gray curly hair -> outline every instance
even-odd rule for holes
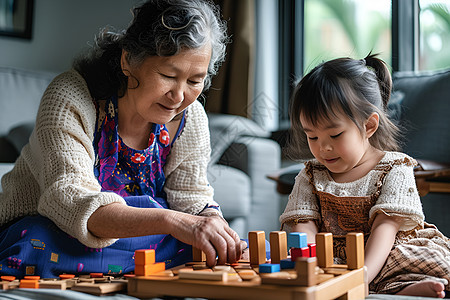
[[[82,57],[75,61],[74,68],[80,72],[86,80],[92,95],[97,99],[104,99],[113,94],[126,90],[127,79],[122,73],[120,62],[120,57],[123,49],[128,53],[127,59],[130,64],[141,64],[148,56],[170,56],[175,55],[184,49],[196,49],[210,43],[212,51],[207,74],[204,83],[204,91],[210,87],[212,77],[216,75],[219,67],[225,59],[226,46],[229,40],[225,21],[221,20],[218,6],[207,0],[150,0],[133,9],[133,20],[127,29],[123,31],[115,31],[110,28],[104,28],[97,37],[95,45],[88,56]]]

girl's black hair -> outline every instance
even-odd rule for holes
[[[379,126],[377,130],[369,139],[371,145],[380,150],[393,151],[399,150],[399,144],[398,140],[399,128],[388,118],[387,107],[391,92],[392,81],[388,66],[374,54],[370,54],[363,59],[359,60],[348,58],[339,58],[325,62],[317,66],[305,76],[301,80],[295,88],[291,100],[290,118],[291,126],[288,145],[285,150],[287,155],[292,159],[297,160],[307,159],[312,157],[303,128],[300,121],[300,115],[304,116],[311,124],[316,125],[323,120],[331,120],[339,113],[343,113],[351,119],[363,133],[364,123],[374,111],[379,115]]]

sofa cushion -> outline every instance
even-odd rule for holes
[[[55,73],[47,72],[24,70],[14,68],[0,67],[0,135],[6,135],[10,129],[20,124],[27,123],[35,120],[39,104],[43,93],[48,85],[55,76]]]
[[[222,165],[210,165],[208,169],[208,180],[214,189],[214,199],[220,206],[224,216],[228,220],[239,217],[246,217],[250,214],[251,198],[251,186],[250,179],[246,174],[239,170],[234,168]]]
[[[393,107],[397,109],[395,114],[404,130],[403,135],[405,139],[402,150],[413,157],[443,162],[450,162],[450,124],[449,120],[450,104],[449,98],[450,92],[450,69],[442,71],[421,73],[409,72],[398,72],[393,74],[393,81],[394,91],[392,100],[394,100]],[[401,112],[397,108],[401,106]]]

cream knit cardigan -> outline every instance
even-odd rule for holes
[[[44,93],[38,112],[36,124],[28,143],[23,149],[12,171],[2,178],[3,194],[0,193],[0,225],[22,216],[40,214],[50,219],[61,229],[89,247],[100,248],[111,245],[116,239],[99,238],[90,233],[87,228],[87,222],[92,213],[101,206],[116,202],[125,204],[124,199],[113,192],[101,192],[101,188],[93,172],[95,156],[93,143],[96,121],[96,111],[86,83],[78,72],[71,70],[56,77]],[[164,169],[166,177],[165,189],[170,208],[191,214],[198,214],[208,205],[218,205],[213,200],[213,188],[209,185],[206,174],[211,150],[207,116],[201,104],[196,100],[187,110],[184,129],[172,148]]]

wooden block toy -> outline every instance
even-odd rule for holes
[[[226,272],[216,272],[198,271],[188,272],[190,271],[185,271],[181,270],[179,273],[179,278],[182,279],[206,280],[212,281],[216,281],[227,282],[228,278],[228,273]]]
[[[61,280],[67,279],[71,279],[75,277],[75,275],[73,274],[60,274],[59,277]]]
[[[258,265],[262,264],[266,262],[265,236],[265,232],[263,231],[252,231],[248,233],[249,246],[250,258],[250,264],[253,265]]]
[[[102,273],[91,273],[89,274],[91,278],[103,278],[104,276],[104,274]]]
[[[288,248],[302,248],[307,247],[307,237],[306,233],[296,232],[290,232],[287,239],[288,241]]]
[[[39,288],[39,284],[38,280],[30,279],[23,279],[19,281],[21,282],[20,283],[19,288],[26,288],[37,289]]]
[[[333,238],[331,233],[317,233],[316,236],[316,254],[318,262],[318,266],[321,267],[331,267],[333,264]]]
[[[352,270],[362,268],[364,267],[364,235],[361,233],[348,233],[346,236],[346,249],[347,261],[348,269]]]
[[[0,277],[1,281],[6,281],[10,282],[15,280],[17,278],[14,276],[2,276]]]
[[[310,255],[310,251],[309,247],[305,247],[301,248],[291,248],[291,261],[297,261],[295,260],[299,257],[309,257]]]
[[[84,283],[80,283],[71,288],[73,289],[72,290],[83,292],[95,295],[102,295],[112,293],[120,292],[126,290],[127,286],[127,283],[123,282],[123,283],[114,282],[116,283],[100,283],[94,284]]]
[[[280,263],[280,261],[287,258],[287,235],[285,231],[271,231],[269,237],[270,242],[270,246],[271,252],[270,250],[271,258],[271,263],[278,264]]]
[[[67,288],[67,281],[65,280],[54,280],[50,281],[40,281],[39,284],[39,288],[51,289],[55,289],[66,290]]]
[[[135,264],[142,265],[151,264],[155,263],[155,250],[153,249],[141,249],[135,251]]]
[[[219,266],[208,271],[192,269],[195,264],[189,264],[172,269],[174,276],[169,278],[158,277],[151,275],[147,277],[137,276],[128,278],[128,295],[140,298],[183,297],[193,298],[232,299],[256,299],[260,300],[279,299],[306,299],[317,300],[340,299],[356,300],[365,298],[367,285],[364,267],[351,270],[347,265],[333,265],[333,235],[324,233],[318,235],[318,242],[314,245],[307,246],[310,251],[315,248],[317,257],[301,257],[292,262],[290,258],[280,260],[280,270],[284,264],[289,263],[291,268],[271,273],[264,273],[265,264],[260,264],[259,268],[252,265],[250,261],[236,263],[225,267]],[[361,252],[364,245],[356,241],[358,238],[349,237],[350,241],[355,238],[355,246],[349,245],[349,253],[352,258],[350,251],[357,253]],[[249,240],[250,252],[254,245],[258,246],[258,233],[249,233]],[[319,255],[327,267],[319,267]],[[226,280],[215,274],[228,274]],[[253,234],[253,241],[250,239]]]
[[[206,256],[204,252],[194,247],[192,247],[193,261],[196,262],[202,262],[206,261]]]
[[[259,273],[271,273],[280,272],[280,264],[260,264],[259,267]]]
[[[143,265],[135,265],[135,274],[138,276],[148,276],[154,273],[156,273],[161,272],[165,270],[165,264],[164,262],[160,262],[158,263]]]

